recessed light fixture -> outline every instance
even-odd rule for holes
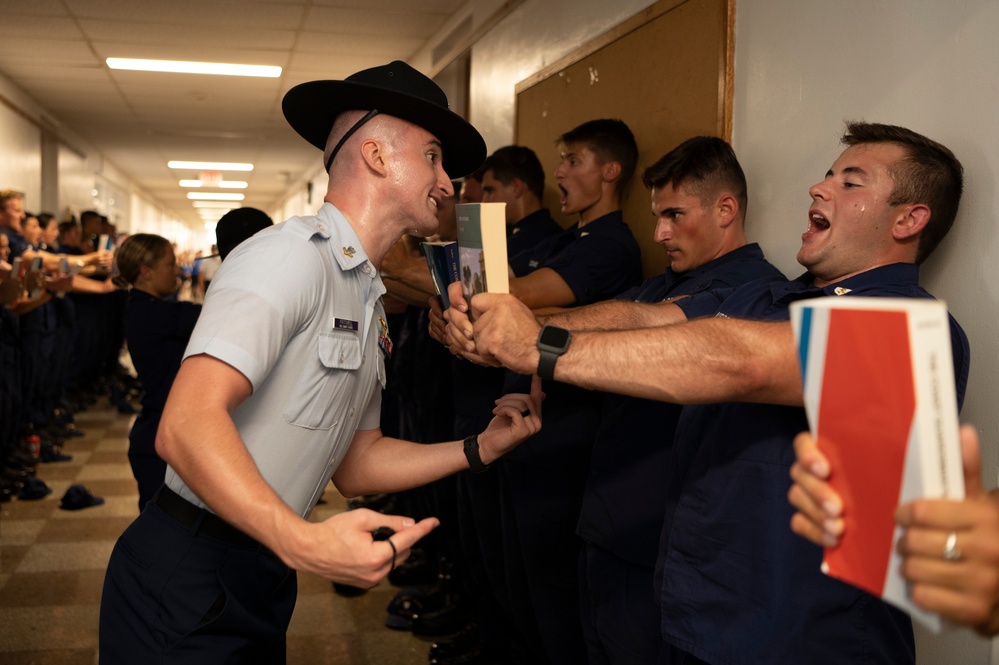
[[[244,194],[238,193],[220,193],[198,192],[189,192],[186,197],[191,200],[214,201],[241,201],[245,198]]]
[[[172,169],[184,169],[204,171],[252,171],[255,165],[248,163],[205,162],[194,161],[169,161],[167,165]]]
[[[215,209],[219,208],[232,209],[233,205],[229,202],[215,201],[194,201],[192,205],[197,209]]]
[[[121,58],[110,57],[105,60],[109,68],[119,70],[197,74],[220,75],[274,78],[281,76],[282,68],[278,66],[248,65],[240,64],[198,62],[142,59]]]
[[[191,180],[185,179],[179,181],[179,186],[187,188],[199,188],[205,186],[212,187],[216,187],[224,189],[246,189],[249,184],[245,181],[222,181],[212,184],[206,185],[200,180]]]

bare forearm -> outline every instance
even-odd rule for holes
[[[115,290],[108,284],[107,280],[99,281],[82,276],[78,274],[73,277],[72,286],[72,291],[81,293],[102,294]]]
[[[522,277],[514,277],[510,279],[510,293],[524,303],[528,308],[535,309],[551,307],[567,307],[576,303],[576,297],[572,290],[557,272],[550,268],[542,268]]]
[[[43,270],[47,272],[54,272],[60,269],[60,258],[57,254],[53,254],[42,250],[32,250],[30,249],[23,252],[22,259],[31,261],[30,260],[36,257],[41,257]]]
[[[543,325],[554,325],[574,330],[615,330],[657,327],[685,320],[685,315],[679,307],[670,303],[658,303],[654,304],[612,300],[596,303],[591,305],[538,315],[539,322]]]
[[[333,477],[333,481],[341,492],[349,496],[374,492],[392,492],[419,486],[468,468],[469,462],[464,453],[464,440],[433,444],[420,444],[382,436],[380,430],[364,430],[356,433],[345,456]],[[479,460],[488,465],[539,430],[541,425],[541,405],[543,397],[540,380],[534,380],[529,394],[511,393],[499,398],[493,411],[494,417],[484,431],[477,437]]]
[[[340,492],[348,497],[374,493],[387,493],[396,492],[424,485],[467,468],[468,464],[463,452],[463,442],[459,441],[431,444],[422,444],[386,437],[380,437],[362,450],[348,452],[348,457],[333,476],[333,480]]]
[[[36,309],[51,300],[51,294],[44,290],[40,295],[34,298],[27,298],[17,303],[13,309],[14,313],[18,315],[24,315]]]
[[[683,324],[651,329],[575,334],[568,352],[558,360],[555,372],[556,379],[584,387],[684,404],[706,403],[722,401],[743,401],[797,405],[801,404],[801,388],[790,325],[786,323],[753,322],[728,319],[707,319]]]
[[[388,256],[383,262],[380,269],[382,277],[390,293],[403,300],[412,304],[424,305],[430,295],[436,295],[436,291],[426,260],[422,255],[416,256],[407,252],[396,251]],[[417,294],[423,294],[421,299],[417,299]]]
[[[431,284],[424,284],[413,282],[402,281],[393,277],[383,277],[383,283],[385,284],[388,294],[407,304],[421,307],[425,307],[430,297],[436,295],[436,291]],[[427,281],[429,282],[429,275],[427,275]]]

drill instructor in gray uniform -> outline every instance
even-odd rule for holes
[[[476,129],[448,109],[446,96],[433,82],[404,63],[396,62],[357,73],[342,81],[316,81],[298,85],[284,96],[283,111],[294,130],[323,151],[330,182],[324,204],[315,217],[296,217],[261,232],[239,245],[219,270],[163,412],[155,448],[169,464],[164,488],[118,540],[107,570],[101,607],[100,651],[101,663],[284,663],[286,630],[295,604],[297,569],[358,587],[372,587],[408,554],[411,546],[438,525],[435,517],[420,521],[362,510],[340,513],[318,524],[306,520],[331,478],[344,495],[400,491],[464,469],[480,469],[540,429],[540,387],[535,383],[531,395],[508,395],[498,400],[494,419],[478,437],[428,446],[384,437],[378,429],[381,391],[391,342],[380,297],[385,291],[377,269],[384,255],[404,233],[427,237],[435,232],[440,201],[454,194],[450,179],[473,171],[485,158],[485,144]],[[372,535],[382,526],[395,532],[385,543]]]

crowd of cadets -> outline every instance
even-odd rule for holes
[[[0,193],[0,404],[0,501],[39,499],[51,492],[38,475],[38,465],[73,459],[62,447],[67,439],[84,435],[74,425],[74,413],[86,409],[105,395],[121,413],[135,413],[133,402],[141,388],[120,362],[119,355],[123,345],[123,317],[125,294],[111,284],[112,252],[98,249],[95,244],[102,234],[115,239],[116,230],[102,215],[88,210],[77,219],[60,222],[52,215],[25,213],[23,195],[13,190]],[[18,275],[11,274],[17,258],[22,265]],[[41,265],[41,270],[32,270],[32,263]]]

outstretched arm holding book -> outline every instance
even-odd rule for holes
[[[966,492],[966,498],[962,501],[922,499],[905,504],[896,511],[896,521],[906,530],[897,547],[903,557],[902,574],[911,585],[912,600],[921,607],[971,627],[985,635],[999,635],[999,490],[985,491],[981,482],[981,467],[978,437],[973,427],[967,425],[960,429]],[[809,433],[802,433],[795,441],[796,462],[790,472],[794,481],[788,498],[797,511],[791,520],[791,528],[796,533],[819,545],[835,548],[843,534],[842,502],[826,481],[833,472]]]

